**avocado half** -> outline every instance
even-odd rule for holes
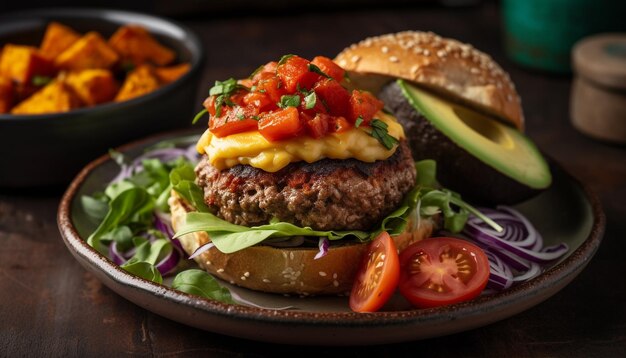
[[[459,193],[466,199],[473,203],[482,205],[515,204],[530,198],[549,186],[552,179],[549,167],[542,155],[533,143],[519,131],[500,122],[463,106],[446,100],[416,87],[402,80],[398,80],[384,87],[379,96],[396,116],[405,129],[415,159],[434,159],[438,166],[438,180],[444,186]]]

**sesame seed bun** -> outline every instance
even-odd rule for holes
[[[524,129],[524,119],[519,96],[509,76],[491,57],[469,45],[428,32],[408,31],[368,38],[343,50],[334,60],[349,72],[356,87],[367,89],[375,93],[387,82],[396,78],[404,79],[441,94],[484,113],[489,114],[511,124],[520,130]]]
[[[257,245],[231,254],[224,254],[214,247],[194,258],[197,264],[211,274],[225,281],[254,290],[275,293],[305,295],[347,294],[350,290],[368,244],[356,244],[332,245],[325,257],[314,259],[319,249],[298,247],[290,248],[281,248]],[[402,250],[412,243],[430,236],[434,226],[432,219],[422,219],[415,231],[402,233],[394,238],[398,250]],[[193,210],[173,191],[169,201],[172,218],[172,225],[175,231],[184,223],[186,213]],[[184,235],[178,238],[188,255],[211,240],[205,232],[197,232]]]

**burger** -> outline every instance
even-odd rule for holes
[[[399,252],[414,242],[429,237],[437,227],[447,225],[449,210],[424,210],[420,201],[422,172],[416,170],[416,160],[435,159],[442,184],[481,203],[509,203],[524,200],[550,184],[550,174],[547,165],[532,143],[523,134],[523,116],[518,96],[507,74],[489,57],[467,45],[429,33],[405,32],[366,39],[343,50],[334,61],[320,56],[310,61],[292,54],[258,68],[248,79],[217,81],[203,105],[210,116],[208,127],[196,146],[203,157],[189,177],[175,185],[170,201],[172,224],[186,252],[206,271],[228,282],[258,291],[305,295],[349,293],[371,241],[383,230],[391,234]]]
[[[349,292],[370,240],[383,230],[393,232],[397,248],[402,249],[414,241],[430,236],[435,222],[429,218],[409,219],[415,205],[407,200],[416,183],[416,166],[402,127],[394,117],[383,111],[384,104],[368,91],[346,88],[349,80],[344,70],[328,58],[319,56],[310,61],[298,56],[288,55],[262,66],[247,79],[217,81],[203,105],[210,116],[208,128],[198,142],[197,149],[204,156],[196,167],[194,183],[188,184],[196,189],[196,196],[184,190],[174,190],[169,202],[173,226],[185,251],[203,268],[213,275],[231,283],[258,291],[305,295],[338,294]]]

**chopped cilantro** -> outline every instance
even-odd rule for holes
[[[309,63],[308,66],[308,71],[316,73],[324,77],[329,78],[333,78],[324,72],[317,66],[311,63]]]
[[[206,108],[202,110],[195,115],[192,121],[192,124],[195,124],[203,115],[208,113],[207,109]],[[209,117],[210,119],[210,114]]]
[[[378,119],[374,119],[369,123],[373,131],[369,134],[376,139],[384,146],[390,151],[394,145],[398,144],[398,139],[388,134],[388,125],[384,122]]]
[[[249,90],[248,88],[240,84],[239,85],[234,78],[230,78],[224,81],[215,81],[215,85],[208,91],[211,96],[216,96],[215,103],[215,116],[220,118],[222,111],[222,106],[225,104],[229,106],[233,106],[235,104],[230,100],[230,96],[234,94],[237,90]]]
[[[295,107],[299,106],[300,102],[300,96],[296,95],[282,95],[280,101],[278,104],[279,108]]]
[[[358,116],[355,122],[355,127],[358,128],[363,122],[364,121],[362,116]]]
[[[316,105],[317,99],[316,93],[313,91],[312,91],[304,97],[305,109],[312,109]]]
[[[283,56],[282,56],[278,63],[278,67],[279,66],[283,64],[290,58],[296,56],[292,54],[288,54]]]

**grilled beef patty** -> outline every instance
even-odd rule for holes
[[[293,163],[273,174],[247,165],[239,165],[220,171],[210,165],[206,157],[196,167],[197,184],[204,190],[204,200],[214,214],[232,223],[248,226],[265,225],[273,218],[300,226],[309,226],[316,230],[369,230],[378,225],[383,218],[397,208],[407,192],[411,190],[415,184],[416,173],[413,159],[406,141],[403,140],[394,154],[386,160],[367,163],[352,159],[342,160],[324,159],[314,163],[299,162]]]

